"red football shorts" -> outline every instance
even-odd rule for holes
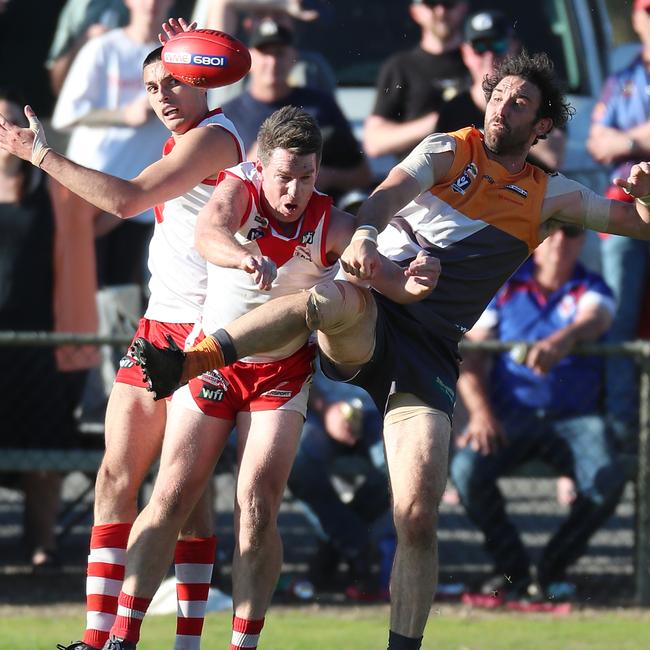
[[[186,340],[194,327],[194,323],[167,323],[141,318],[134,338],[142,337],[160,347],[168,347],[167,335],[171,335],[173,339],[180,348],[184,349]],[[143,377],[142,370],[130,354],[130,347],[120,361],[118,370],[115,379],[115,383],[123,383],[139,387],[146,387],[146,383]]]
[[[174,394],[174,403],[178,403],[195,412],[200,412],[211,417],[234,421],[237,413],[242,411],[289,410],[298,412],[305,416],[316,347],[312,344],[307,344],[287,358],[271,362],[255,363],[238,362],[217,371],[211,371],[193,379]]]

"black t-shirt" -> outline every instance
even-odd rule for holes
[[[247,151],[256,140],[258,131],[263,121],[279,108],[290,105],[302,108],[315,119],[321,129],[323,137],[323,147],[322,164],[326,166],[349,168],[356,166],[363,160],[362,150],[351,130],[349,124],[335,100],[330,94],[312,88],[300,87],[292,90],[288,96],[274,102],[263,102],[255,99],[246,91],[223,105],[223,110],[226,115],[235,124]]]
[[[382,66],[377,83],[377,94],[373,114],[398,122],[407,122],[433,111],[439,110],[442,104],[469,86],[469,74],[463,63],[459,49],[436,55],[427,52],[419,47],[394,55]]]
[[[469,91],[464,91],[444,104],[440,110],[436,131],[444,133],[451,132],[470,126],[474,126],[483,130],[484,122],[484,113],[474,102]]]
[[[45,182],[41,175],[37,186],[29,192],[21,203],[0,203],[0,330],[51,330],[53,319],[52,295],[53,287],[53,214]],[[40,174],[39,170],[34,170],[34,174]]]

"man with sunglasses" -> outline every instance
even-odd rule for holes
[[[530,259],[501,288],[467,336],[470,341],[500,340],[528,342],[493,357],[491,372],[487,373],[488,354],[481,352],[465,353],[457,388],[470,416],[466,427],[456,441],[457,449],[449,471],[469,517],[483,532],[485,549],[494,563],[494,576],[484,583],[479,594],[465,595],[473,605],[504,603],[512,608],[535,607],[543,597],[556,601],[575,596],[575,585],[566,581],[566,569],[583,554],[591,537],[615,510],[626,480],[608,441],[605,422],[598,409],[604,376],[604,360],[600,357],[575,356],[570,353],[577,343],[601,341],[612,322],[616,306],[612,293],[601,277],[586,270],[578,260],[585,237],[584,229],[567,224],[556,230],[537,248]],[[544,548],[534,578],[530,559],[516,529],[506,513],[504,496],[498,486],[498,479],[533,458],[540,458],[574,481],[576,494],[566,519]]]
[[[607,197],[627,201],[634,200],[613,183],[614,178],[628,173],[635,163],[650,158],[650,0],[634,0],[631,13],[632,25],[641,43],[641,50],[631,63],[608,78],[592,114],[592,124],[587,143],[587,148],[595,160],[609,168],[612,181],[605,193]],[[618,300],[618,308],[608,340],[618,344],[636,338],[641,320],[645,293],[650,283],[650,244],[627,237],[609,236],[602,240],[602,274]],[[638,369],[632,357],[614,356],[607,360],[605,402],[611,428],[621,449],[635,450],[638,443]]]
[[[522,47],[509,18],[500,10],[483,10],[471,14],[464,23],[464,40],[460,48],[462,59],[470,74],[472,83],[470,87],[443,104],[440,109],[437,130],[441,132],[452,132],[472,124],[479,126],[483,125],[487,103],[482,84],[485,77],[492,74],[497,66],[506,56],[518,53]],[[566,130],[555,128],[544,139],[540,139],[531,149],[528,160],[548,171],[556,171],[561,165],[566,144]]]
[[[469,85],[469,76],[461,58],[459,48],[462,41],[462,26],[469,7],[467,0],[412,0],[409,10],[412,19],[421,29],[420,43],[413,49],[395,54],[383,65],[378,78],[375,105],[364,126],[364,148],[369,156],[394,155],[401,159],[418,143],[429,134],[438,130],[437,123],[440,109],[443,104]]]

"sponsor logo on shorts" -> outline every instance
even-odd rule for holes
[[[119,367],[122,368],[130,368],[136,365],[134,360],[127,355],[125,355],[120,359],[119,363]]]
[[[462,174],[456,178],[451,187],[454,192],[464,195],[474,179],[478,174],[478,168],[474,162],[470,162],[465,168]]]
[[[443,382],[441,378],[437,376],[435,379],[435,383],[439,390],[447,397],[451,404],[455,404],[455,391],[445,383]]]
[[[292,396],[292,391],[276,389],[272,389],[261,394],[262,397],[270,397],[287,398]]]
[[[221,388],[212,387],[208,385],[204,384],[201,389],[198,396],[199,398],[204,400],[217,402],[218,401],[222,401],[226,392],[225,389]]]
[[[201,375],[200,378],[205,384],[209,384],[225,391],[229,388],[229,383],[218,370],[213,370],[208,372]]]

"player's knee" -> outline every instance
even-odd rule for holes
[[[135,500],[140,486],[136,484],[136,482],[129,472],[114,467],[109,463],[103,462],[97,472],[95,487],[95,500],[99,502],[109,501],[113,503],[119,503]]]
[[[240,511],[240,515],[239,546],[241,550],[255,551],[262,547],[270,532],[274,530],[275,516],[274,510],[269,499],[265,498],[260,495],[252,495],[239,505]]]
[[[357,286],[347,281],[335,280],[318,284],[310,290],[310,297],[307,304],[306,321],[309,328],[313,330],[319,330],[328,335],[335,335],[346,330],[355,324],[363,317],[369,297],[368,290]]]
[[[411,504],[410,506],[402,508],[397,505],[394,510],[394,521],[397,534],[400,543],[410,547],[425,548],[434,548],[436,543],[437,535],[437,509]]]

